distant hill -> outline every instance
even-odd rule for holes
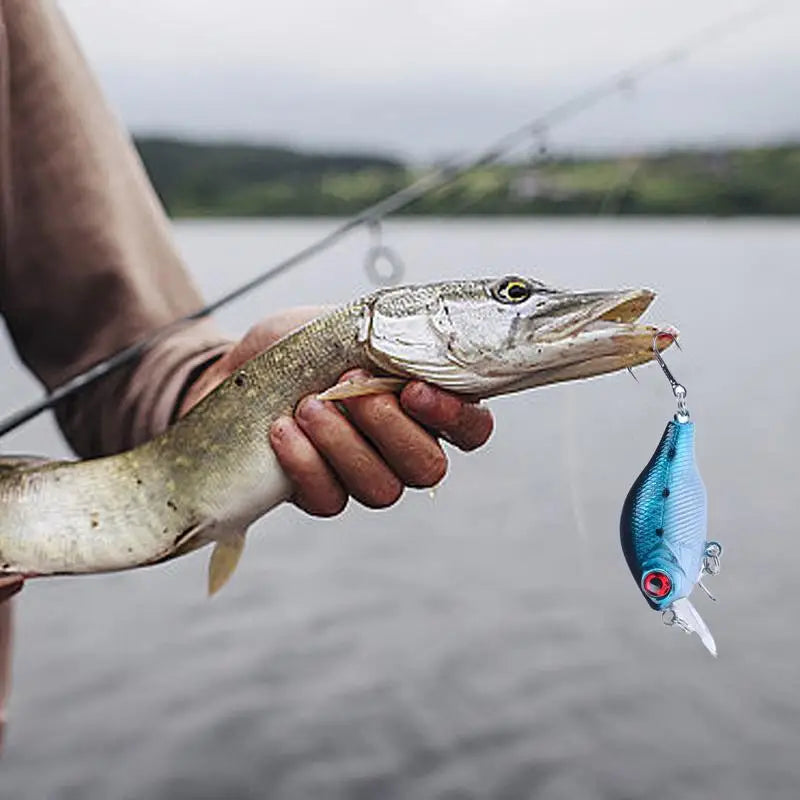
[[[800,145],[789,144],[780,146],[730,149],[686,150],[634,156],[598,158],[550,157],[531,163],[506,164],[481,168],[415,203],[405,213],[438,215],[621,214],[684,215],[800,215]],[[352,214],[407,184],[418,172],[395,158],[362,153],[316,153],[282,147],[235,143],[204,143],[157,137],[137,137],[135,142],[159,196],[171,216],[220,216],[235,217],[339,215]]]
[[[160,198],[168,211],[194,210],[203,213],[228,204],[236,195],[256,187],[287,184],[317,192],[321,176],[328,174],[351,174],[369,170],[401,172],[406,168],[401,162],[387,157],[364,154],[302,152],[284,147],[225,142],[205,143],[158,137],[135,137],[135,143]]]

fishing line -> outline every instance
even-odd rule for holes
[[[554,127],[582,113],[608,97],[624,92],[654,73],[686,59],[694,53],[739,31],[745,30],[783,6],[790,5],[786,0],[773,0],[755,6],[704,28],[684,40],[649,57],[576,94],[520,127],[501,137],[484,150],[469,158],[451,158],[404,187],[349,218],[320,238],[199,310],[157,329],[142,339],[92,366],[53,390],[43,398],[28,405],[0,421],[0,438],[6,434],[116,370],[137,360],[148,348],[186,324],[207,317],[290,269],[326,250],[356,229],[366,225],[375,228],[383,218],[405,208],[434,191],[452,184],[460,177],[478,168],[496,163],[532,137],[541,139]],[[381,243],[370,268],[369,253],[366,267],[373,280],[384,282],[387,278],[376,266],[379,259],[389,264],[392,270],[387,279],[397,279],[402,272],[402,263],[393,251]]]

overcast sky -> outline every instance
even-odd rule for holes
[[[234,137],[320,147],[366,147],[421,159],[477,148],[599,80],[753,4],[737,0],[299,0],[278,3],[269,0],[62,0],[61,4],[120,116],[132,130],[182,133],[198,137]],[[800,137],[800,2],[772,3],[774,14],[640,83],[633,90],[607,100],[583,116],[553,130],[549,140],[555,148],[637,148],[685,142],[740,141]]]

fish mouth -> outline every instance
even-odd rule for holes
[[[581,313],[577,314],[578,318],[561,331],[562,336],[595,328],[604,328],[605,324],[618,325],[634,324],[639,320],[656,298],[655,292],[647,288],[632,290],[625,290],[618,292],[599,293],[596,300],[587,304],[585,313],[588,318],[584,321],[580,319]]]
[[[600,331],[615,325],[631,325],[636,324],[656,298],[656,292],[647,288],[600,292],[566,292],[554,299],[553,306],[546,311],[549,321],[536,337],[546,342],[556,342],[586,331]]]
[[[646,324],[639,321],[656,298],[656,292],[647,288],[614,291],[579,293],[565,292],[553,298],[553,302],[542,318],[543,325],[538,326],[533,335],[542,346],[538,365],[523,378],[510,384],[505,391],[511,391],[571,380],[588,378],[641,365],[655,358],[654,346],[660,353],[677,340],[678,330],[673,326]]]

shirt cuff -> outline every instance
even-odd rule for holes
[[[187,387],[200,371],[233,347],[234,343],[222,336],[213,320],[207,319],[190,324],[158,342],[146,352],[134,366],[110,375],[64,401],[56,410],[59,424],[72,449],[85,459],[127,450],[152,438],[167,429],[173,420],[176,407]]]
[[[174,334],[152,348],[143,358],[131,379],[130,386],[131,395],[135,398],[139,413],[134,416],[133,445],[138,444],[166,430],[175,420],[178,406],[190,385],[198,378],[204,366],[208,366],[231,349],[234,343],[221,337],[211,320],[204,320]]]

